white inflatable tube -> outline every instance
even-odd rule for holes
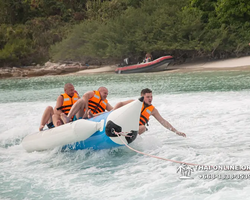
[[[23,148],[28,152],[45,150],[54,148],[58,146],[62,146],[71,143],[84,140],[88,138],[94,133],[97,131],[102,130],[104,125],[104,119],[100,122],[95,122],[82,119],[61,126],[44,131],[41,131],[37,133],[26,136],[22,142]]]
[[[139,127],[139,122],[142,105],[143,101],[143,96],[141,98],[113,111],[104,113],[100,115],[90,119],[86,120],[82,119],[57,127],[51,129],[38,132],[27,136],[23,139],[22,144],[24,149],[29,152],[36,151],[40,151],[50,149],[61,146],[65,149],[79,150],[88,148],[97,149],[102,149],[115,147],[119,146],[124,145],[114,132],[124,132],[131,137],[120,136],[129,144],[134,141],[138,133]]]

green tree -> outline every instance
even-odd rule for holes
[[[3,65],[7,65],[10,64],[14,65],[25,64],[26,58],[27,60],[27,55],[31,54],[33,51],[32,44],[32,40],[27,37],[28,33],[29,35],[29,30],[24,27],[26,26],[22,25],[14,25],[16,26],[8,25],[2,25],[0,26],[1,30],[0,35],[4,38],[1,42],[0,55],[0,60]]]
[[[58,52],[58,50],[70,52],[67,57],[67,59],[83,58],[86,54],[88,57],[99,58],[121,59],[122,57],[130,55],[137,56],[149,51],[164,50],[168,50],[172,48],[177,40],[173,41],[174,35],[177,34],[173,30],[176,23],[178,23],[178,19],[176,19],[182,10],[182,6],[186,5],[187,1],[184,0],[177,2],[173,0],[161,0],[155,1],[152,5],[152,1],[148,0],[141,2],[139,9],[129,5],[124,12],[122,8],[121,11],[114,15],[109,15],[103,24],[101,19],[97,26],[93,22],[89,23],[84,23],[75,27],[71,36],[66,40],[52,48],[51,54],[55,60],[66,59],[64,55]],[[190,20],[186,27],[191,26],[193,22]],[[192,26],[189,30],[194,29],[194,26]],[[102,5],[106,6],[105,1]],[[93,26],[96,28],[89,28]]]
[[[31,14],[30,6],[27,1],[23,0],[18,1],[14,0],[0,0],[0,23],[3,24],[3,23],[10,24],[24,23],[30,16]]]
[[[250,22],[249,24],[250,18],[250,2],[246,0],[237,0],[231,1],[219,0],[216,9],[217,18],[218,20],[222,25],[223,26],[227,27],[228,33],[228,37],[227,42],[231,45],[227,45],[227,49],[232,51],[236,53],[237,55],[245,49],[249,47],[248,46],[250,35]]]

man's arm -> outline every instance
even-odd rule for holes
[[[109,103],[107,103],[106,110],[109,111],[117,109],[135,100],[128,100],[126,101],[117,103],[113,108]],[[105,112],[102,112],[100,113],[95,114],[91,117],[96,116],[97,116],[104,113]]]
[[[78,99],[80,99],[79,93],[75,90],[75,92],[77,95]]]
[[[178,131],[167,121],[162,117],[156,108],[155,107],[151,114],[158,120],[156,121],[159,121],[164,127],[177,134],[178,135],[185,137],[186,137],[186,134]]]
[[[135,100],[128,100],[126,101],[120,102],[115,105],[113,109],[114,110],[119,108]]]
[[[54,109],[54,115],[52,116],[52,120],[55,127],[60,126],[62,124],[61,120],[61,116],[63,113],[61,109],[58,110],[57,108],[60,108],[63,104],[64,99],[62,95],[60,95],[57,99],[56,105]]]
[[[85,106],[86,111],[85,112],[84,117],[87,117],[88,107],[88,103],[89,99],[93,97],[95,95],[94,91],[90,91],[85,93],[84,94],[82,97],[82,98],[85,102],[86,103]]]
[[[108,102],[106,108],[107,111],[111,111],[113,108]]]
[[[56,105],[54,109],[54,113],[59,115],[63,112],[62,111],[61,109],[57,110],[57,108],[60,108],[63,104],[63,100],[64,100],[62,95],[60,95],[57,99]]]
[[[90,92],[86,92],[83,96],[83,98],[88,100],[93,97],[95,93],[93,92],[95,91],[88,91]]]

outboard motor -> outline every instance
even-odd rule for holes
[[[129,58],[125,58],[122,63],[119,64],[118,67],[122,67],[130,65],[130,59]]]

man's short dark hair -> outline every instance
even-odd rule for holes
[[[147,93],[152,93],[152,90],[148,89],[150,88],[146,88],[142,90],[141,91],[141,95],[145,95]]]

